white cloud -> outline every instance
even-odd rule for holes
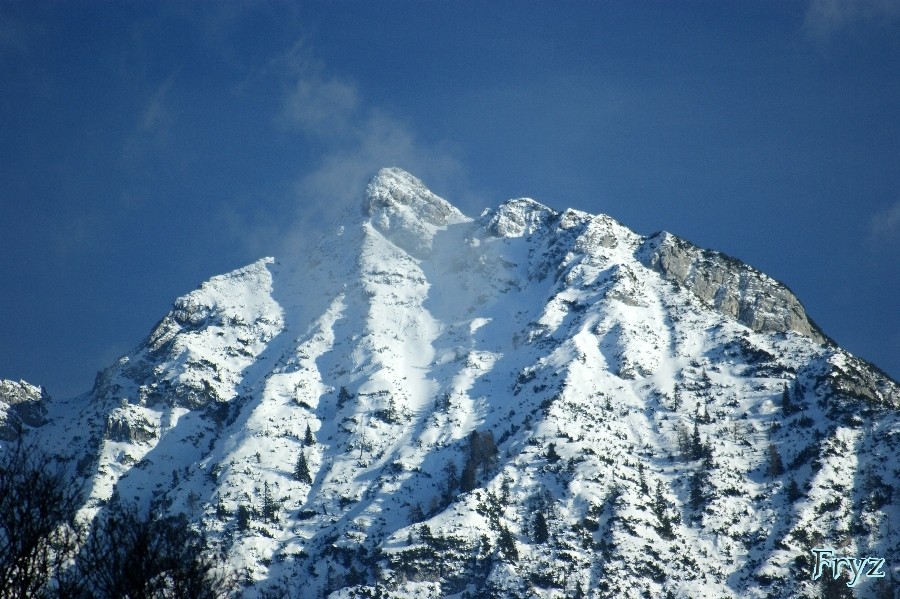
[[[176,75],[172,74],[161,84],[157,88],[150,96],[144,109],[141,116],[140,128],[144,131],[148,132],[157,131],[166,127],[171,120],[170,111],[168,104],[169,95]]]
[[[354,85],[335,79],[321,79],[316,76],[298,79],[285,100],[283,110],[283,116],[286,121],[307,133],[323,136],[345,134],[359,108],[359,97]]]
[[[348,212],[358,215],[366,182],[380,167],[397,166],[415,174],[428,184],[439,188],[452,182],[454,191],[461,191],[463,169],[453,152],[444,145],[426,142],[403,120],[377,107],[367,105],[354,80],[330,75],[321,63],[313,59],[301,42],[268,66],[269,72],[286,80],[278,122],[285,130],[300,133],[304,142],[320,149],[319,159],[298,173],[293,188],[296,221],[282,226],[281,237],[286,239],[283,251],[295,251],[303,239],[318,236],[323,226]]]
[[[148,153],[162,149],[172,142],[172,128],[174,117],[171,104],[171,92],[177,76],[177,71],[171,74],[151,91],[144,102],[142,110],[138,113],[131,132],[125,137],[123,145],[123,157],[131,167],[140,167],[148,158]]]
[[[897,238],[900,239],[900,201],[899,199],[885,209],[875,214],[871,219],[870,228],[871,236],[874,241],[886,241]]]
[[[862,25],[881,24],[895,21],[900,19],[900,0],[811,0],[806,13],[804,26],[811,35],[820,39],[826,38],[839,31]]]

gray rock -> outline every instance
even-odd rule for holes
[[[38,428],[47,423],[47,410],[46,403],[49,397],[43,388],[35,386],[23,381],[0,380],[0,440],[7,441],[14,441],[20,438],[23,431],[27,428]]]
[[[723,315],[733,318],[755,331],[764,332],[780,332],[793,331],[823,343],[830,341],[808,317],[801,303],[787,287],[744,263],[720,253],[701,249],[673,235],[663,232],[650,237],[637,250],[636,257],[647,267],[661,274],[665,279],[686,287],[700,299]]]

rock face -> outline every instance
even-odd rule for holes
[[[701,249],[668,233],[660,233],[648,239],[638,255],[644,264],[660,273],[665,279],[686,287],[704,302],[723,314],[732,317],[754,330],[763,332],[794,331],[820,342],[825,342],[826,338],[814,323],[810,321],[798,299],[786,287],[760,272],[739,261],[719,253]]]
[[[266,259],[210,280],[178,300],[141,345],[100,374],[92,391],[77,399],[49,403],[48,418],[22,418],[34,438],[85,479],[84,514],[99,512],[114,495],[160,514],[185,514],[227,557],[227,567],[246,570],[245,597],[611,597],[821,597],[843,581],[811,579],[813,548],[834,547],[847,557],[900,555],[900,387],[887,376],[829,342],[787,288],[750,267],[667,234],[643,237],[607,216],[554,210],[529,199],[516,198],[471,220],[406,172],[386,168],[369,183],[359,218],[324,234],[315,254]],[[889,560],[884,579],[867,578],[853,590],[860,597],[890,596],[900,572]],[[44,405],[36,388],[19,386],[15,405]]]
[[[17,382],[0,379],[0,441],[17,441],[25,430],[43,426],[47,420],[47,411],[46,404],[49,398],[43,389],[22,381]]]

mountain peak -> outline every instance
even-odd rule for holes
[[[382,168],[367,184],[364,202],[364,212],[370,219],[373,226],[393,242],[415,256],[426,254],[430,251],[432,239],[436,231],[451,225],[471,220],[451,204],[430,191],[419,179],[399,168]]]
[[[399,210],[406,209],[423,221],[434,226],[443,226],[468,220],[458,209],[429,190],[422,181],[398,167],[381,168],[367,185],[364,209],[369,217],[385,211],[395,212]]]
[[[540,203],[530,198],[519,198],[506,201],[495,210],[487,208],[480,217],[487,231],[491,234],[498,237],[518,237],[529,234],[539,229],[547,223],[549,219],[557,215],[555,211]]]
[[[810,548],[831,547],[843,555],[893,556],[900,551],[897,517],[900,480],[900,385],[823,338],[788,288],[749,266],[666,233],[643,238],[610,217],[570,209],[557,212],[531,199],[514,199],[486,212],[474,223],[402,169],[382,169],[366,188],[365,216],[347,236],[325,236],[316,252],[293,264],[265,259],[211,280],[177,300],[143,344],[101,373],[89,395],[46,402],[40,387],[0,380],[0,451],[25,434],[83,484],[82,513],[106,523],[113,497],[156,518],[184,517],[224,558],[221,571],[243,581],[242,597],[504,597],[819,597],[830,588],[809,579]],[[860,597],[888,596],[900,569],[884,563],[885,577],[866,582]]]

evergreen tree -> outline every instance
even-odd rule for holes
[[[698,422],[695,418],[693,433],[691,439],[691,459],[698,459],[703,457],[703,445],[699,431]]]
[[[221,496],[217,496],[216,509],[216,518],[222,521],[226,520],[228,516],[228,513]]]
[[[713,469],[713,454],[712,445],[708,436],[707,435],[706,443],[701,447],[702,459],[701,465],[707,476],[709,472]]]
[[[246,504],[240,504],[237,509],[236,513],[237,527],[238,531],[245,531],[249,529],[251,517],[251,510]]]
[[[794,409],[789,392],[787,384],[785,384],[783,389],[782,398],[782,408],[784,415],[789,415],[793,413]]]
[[[786,496],[789,502],[793,503],[802,497],[803,495],[795,479],[791,478],[786,488]]]
[[[476,470],[474,461],[470,457],[466,462],[464,466],[460,480],[460,491],[467,492],[474,490],[477,486]]]
[[[774,444],[770,444],[768,450],[769,455],[768,474],[773,477],[778,476],[784,473],[784,468],[782,460],[777,448]]]
[[[271,494],[268,482],[264,482],[264,487],[262,501],[262,517],[264,521],[271,522],[275,522],[277,519],[277,505]]]
[[[478,469],[485,473],[492,470],[496,464],[498,451],[491,431],[484,432],[472,431],[468,438],[468,449],[466,461],[464,465],[460,482],[460,489],[464,492],[470,491],[477,487],[478,481]]]
[[[539,510],[536,515],[533,525],[533,535],[532,535],[534,542],[539,544],[546,543],[549,538],[549,530],[545,515],[542,510]]]
[[[314,436],[308,423],[307,425],[304,440],[304,445],[308,447],[315,445],[316,441]]]
[[[485,534],[481,534],[479,553],[486,556],[491,554],[492,548],[489,537]]]
[[[343,408],[347,401],[353,398],[352,397],[345,387],[341,386],[338,393],[337,402],[337,407],[339,410]]]
[[[457,471],[456,463],[451,460],[445,468],[446,475],[447,475],[445,492],[444,493],[444,499],[445,503],[449,503],[453,498],[460,487],[460,480]]]
[[[638,463],[639,484],[639,488],[642,494],[649,495],[649,489],[646,482],[643,463]]]
[[[549,464],[554,464],[559,461],[560,457],[556,451],[555,447],[555,443],[549,443],[547,452],[546,459]]]
[[[700,470],[696,470],[691,475],[689,483],[689,505],[696,513],[704,507],[705,503],[704,489],[706,482],[706,477]]]
[[[509,529],[501,525],[498,537],[498,545],[504,559],[510,562],[514,562],[518,560],[518,554],[514,537]]]
[[[668,539],[674,538],[673,519],[669,514],[670,506],[663,494],[662,482],[658,479],[652,504],[652,510],[659,523],[657,531],[663,538]]]
[[[420,503],[416,503],[410,510],[410,514],[409,516],[411,524],[422,522],[427,518],[424,512]]]
[[[312,484],[312,477],[304,454],[301,450],[294,472],[294,476],[295,480],[308,484]]]
[[[673,396],[673,402],[672,411],[677,412],[680,407],[681,403],[681,394],[680,387],[677,382],[674,387]]]

